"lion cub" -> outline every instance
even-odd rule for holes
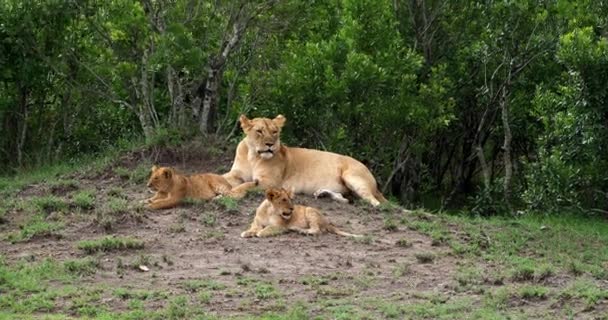
[[[192,198],[209,200],[217,196],[223,195],[239,199],[245,196],[247,189],[257,186],[256,182],[250,182],[244,183],[234,188],[230,185],[226,179],[219,175],[208,173],[188,176],[177,174],[173,168],[169,167],[161,167],[153,166],[151,170],[152,172],[146,187],[155,192],[154,196],[143,201],[152,209],[162,209],[174,207],[178,204],[185,198]]]
[[[332,225],[329,220],[322,215],[317,209],[293,204],[294,192],[283,189],[270,188],[266,192],[266,198],[257,209],[255,217],[253,222],[248,230],[241,233],[241,237],[245,238],[250,237],[266,237],[286,232],[291,230],[306,234],[313,235],[328,232],[343,236],[358,237],[362,236],[344,232]]]

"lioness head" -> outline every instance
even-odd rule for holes
[[[159,191],[162,192],[169,192],[173,185],[173,180],[174,170],[170,167],[161,167],[153,166],[151,169],[151,175],[148,181],[147,186],[149,189],[155,192]]]
[[[285,123],[286,119],[283,115],[279,115],[273,119],[265,118],[260,118],[248,119],[245,115],[241,115],[239,120],[242,128],[246,134],[249,147],[253,149],[262,159],[271,159],[277,151],[280,150],[280,132]]]
[[[280,215],[283,219],[288,220],[290,219],[294,209],[293,201],[294,195],[294,191],[288,191],[284,189],[271,188],[266,191],[266,199],[270,202],[276,213]]]

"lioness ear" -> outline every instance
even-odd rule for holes
[[[164,173],[165,178],[170,179],[172,178],[173,174],[173,170],[169,168],[170,169],[165,170]]]
[[[249,119],[243,114],[241,116],[240,114],[239,120],[241,125],[241,129],[242,127],[243,131],[245,131],[249,130],[251,128],[251,124]]]
[[[280,128],[282,128],[284,125],[286,121],[286,119],[283,115],[279,115],[272,120],[274,124]]]
[[[277,195],[277,192],[273,189],[271,188],[266,191],[266,198],[271,201],[275,199]]]
[[[153,165],[151,169],[152,172],[156,171],[158,168],[156,165]]]

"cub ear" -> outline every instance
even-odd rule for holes
[[[278,195],[278,194],[276,190],[272,188],[269,188],[271,189],[266,190],[266,198],[271,201],[275,199]]]
[[[164,173],[165,178],[170,179],[172,178],[173,174],[173,169],[169,168],[165,170]]]
[[[239,119],[241,126],[241,127],[243,130],[244,131],[248,131],[251,127],[251,123],[250,119],[249,119],[243,114],[241,115],[240,115]]]
[[[278,115],[272,120],[274,124],[280,128],[282,128],[284,125],[286,121],[286,118],[282,115]]]
[[[153,165],[151,169],[152,172],[156,171],[157,169],[158,171],[158,166],[154,165]]]

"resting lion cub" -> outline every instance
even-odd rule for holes
[[[174,207],[178,204],[185,198],[192,198],[209,200],[219,195],[224,195],[238,199],[244,197],[248,188],[256,187],[256,182],[248,182],[233,188],[222,176],[209,173],[186,176],[177,174],[173,168],[169,167],[161,167],[153,166],[151,175],[147,185],[149,189],[157,193],[152,197],[143,201],[148,204],[148,207],[152,209],[162,209]]]
[[[266,191],[266,198],[257,209],[255,217],[253,222],[248,230],[241,233],[241,237],[245,238],[250,237],[266,237],[275,235],[289,231],[296,231],[305,234],[314,235],[326,232],[332,233],[343,236],[358,237],[362,236],[343,232],[334,226],[315,208],[298,205],[294,205],[292,201],[294,196],[293,191],[287,191],[284,189],[271,188]]]

